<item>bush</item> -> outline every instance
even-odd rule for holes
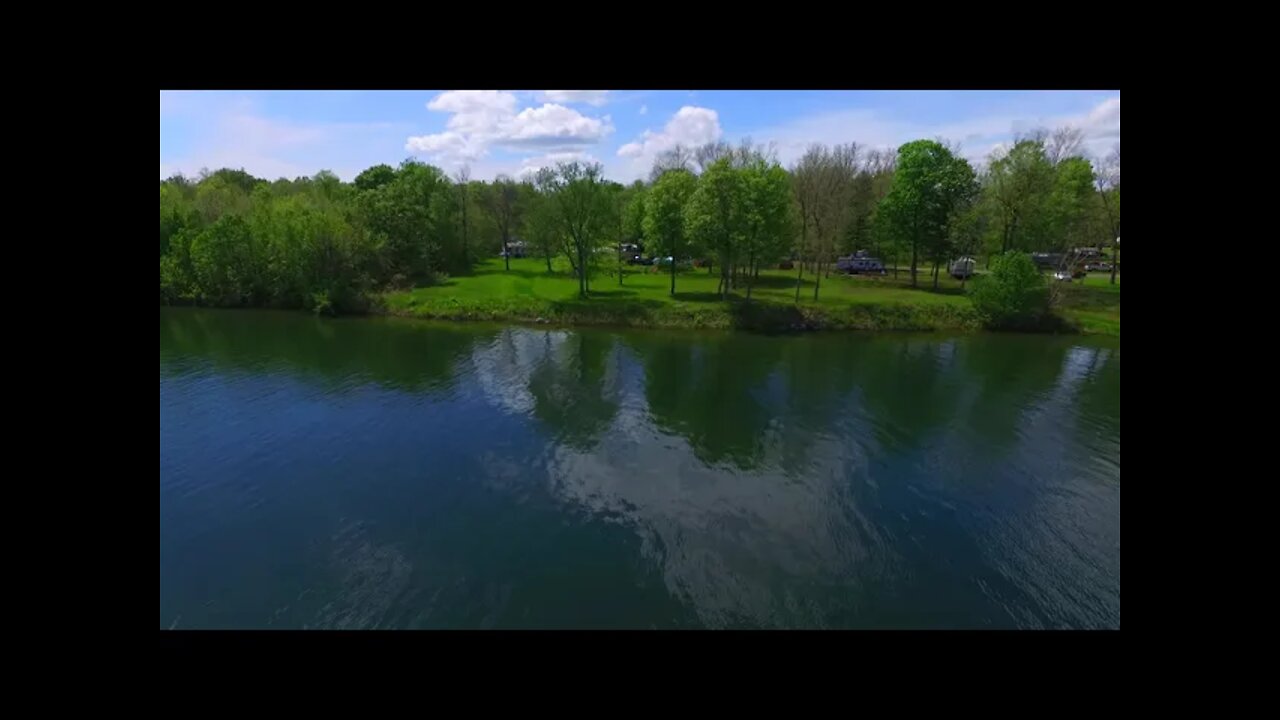
[[[987,327],[994,329],[1040,329],[1051,319],[1048,288],[1045,279],[1031,259],[1023,253],[1009,252],[992,259],[990,275],[977,277],[970,296],[975,308]]]
[[[332,315],[336,314],[329,292],[324,291],[313,293],[311,299],[312,310],[317,315]]]

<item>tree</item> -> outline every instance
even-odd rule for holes
[[[373,190],[395,181],[396,170],[387,164],[379,164],[362,171],[353,181],[354,186],[361,191]]]
[[[576,162],[558,163],[554,174],[549,179],[549,191],[565,233],[571,245],[570,260],[579,276],[579,296],[586,299],[589,291],[589,266],[596,262],[597,249],[609,229],[609,200],[599,164],[584,164]]]
[[[936,258],[942,256],[953,214],[967,206],[977,190],[973,169],[966,160],[955,155],[940,143],[929,140],[918,140],[900,146],[892,187],[879,209],[890,233],[904,241],[911,249],[911,274],[913,287],[918,286],[917,278],[918,262],[922,254]]]
[[[741,172],[733,167],[730,158],[725,157],[711,164],[701,176],[687,204],[685,219],[687,236],[695,243],[720,255],[721,278],[717,293],[726,298],[732,280],[730,270],[736,250],[741,247],[743,235],[743,186]]]
[[[750,300],[755,278],[758,273],[758,263],[762,260],[773,262],[784,253],[788,241],[792,236],[792,205],[790,175],[775,161],[766,161],[763,156],[756,156],[742,171],[743,231],[744,253],[747,257],[747,299]]]
[[[1096,180],[1097,192],[1106,222],[1107,242],[1113,247],[1110,283],[1115,284],[1119,261],[1120,215],[1120,147],[1118,143],[1110,155],[1100,162]]]
[[[406,160],[399,168],[392,182],[358,194],[359,222],[373,234],[380,249],[379,254],[383,264],[383,275],[394,284],[401,284],[413,279],[428,279],[434,271],[440,268],[438,252],[440,238],[447,222],[440,214],[442,207],[440,199],[447,189],[448,181],[439,169],[413,160]]]
[[[457,190],[461,221],[461,245],[463,262],[464,266],[470,266],[470,260],[468,239],[469,227],[469,184],[471,175],[469,166],[465,165],[455,173],[454,178]]]
[[[978,203],[973,203],[961,211],[954,213],[949,228],[949,246],[954,258],[972,257],[978,253],[987,230],[986,226],[989,219],[984,207]],[[961,275],[961,289],[963,290],[968,279],[968,274]]]
[[[818,299],[823,268],[833,254],[837,239],[843,237],[850,218],[857,166],[858,146],[854,143],[828,148],[824,145],[812,145],[792,170],[795,199],[800,220],[800,269],[797,276],[796,299],[798,303],[803,272],[804,256],[807,251],[812,259],[815,276],[814,301]]]
[[[1043,142],[1035,138],[1019,139],[1008,152],[993,152],[985,179],[989,196],[996,211],[994,229],[998,234],[995,252],[1006,252],[1013,249],[1029,250],[1042,248],[1045,234],[1044,203],[1053,183],[1053,168],[1045,154]]]
[[[262,299],[264,287],[262,273],[265,264],[262,260],[262,243],[250,233],[248,224],[240,215],[230,214],[221,218],[195,236],[190,245],[190,256],[198,298],[219,305],[234,306],[258,304]]]
[[[1055,241],[1052,246],[1054,250],[1065,250],[1073,247],[1094,245],[1091,236],[1096,237],[1091,226],[1091,211],[1095,200],[1095,177],[1091,163],[1082,157],[1070,157],[1063,160],[1055,167],[1054,184],[1048,200],[1049,223]]]
[[[624,271],[622,247],[626,243],[639,244],[642,240],[643,235],[644,197],[646,190],[643,184],[638,181],[629,187],[617,186],[615,202],[618,215],[618,272],[619,286],[623,284]]]
[[[1049,296],[1044,277],[1027,254],[1014,251],[1001,254],[992,260],[991,274],[975,279],[975,287],[970,296],[975,308],[989,327],[1000,329],[1016,329],[1035,328],[1049,312]]]
[[[694,151],[681,144],[677,145],[659,154],[655,159],[650,175],[650,182],[654,182],[666,172],[672,170],[681,170],[692,171],[695,161]]]
[[[548,274],[552,272],[552,256],[561,249],[564,237],[562,221],[551,195],[555,182],[555,170],[551,168],[542,168],[535,174],[531,183],[527,184],[526,197],[526,233],[530,242],[544,257]]]
[[[692,151],[694,162],[700,172],[704,172],[719,159],[727,157],[733,157],[735,150],[730,144],[724,141],[717,141],[701,145]]]
[[[325,200],[331,202],[340,202],[345,191],[342,182],[332,171],[326,170],[321,170],[312,178],[319,195]]]
[[[211,173],[201,172],[206,175],[201,180],[202,185],[206,180],[212,180],[238,189],[246,195],[252,192],[257,185],[266,181],[250,174],[242,169],[236,169],[222,168]]]
[[[521,209],[519,203],[520,196],[518,186],[509,176],[499,175],[488,188],[482,199],[483,206],[497,227],[501,238],[506,270],[510,271],[510,241],[513,233],[519,226]]]
[[[637,181],[627,190],[622,229],[622,238],[624,242],[642,244],[646,241],[643,221],[645,216],[646,200],[648,189],[642,182]]]
[[[171,237],[186,228],[194,228],[199,226],[200,218],[194,207],[186,197],[180,185],[166,181],[160,184],[160,253],[162,257],[169,252]]]
[[[691,254],[691,247],[686,229],[686,207],[697,186],[697,178],[687,170],[678,169],[665,172],[657,180],[644,198],[642,226],[644,235],[656,253],[672,257],[670,294],[674,296],[676,291],[676,265],[678,260]]]
[[[1084,134],[1082,129],[1068,126],[1064,126],[1053,131],[1045,142],[1045,152],[1048,162],[1055,167],[1068,158],[1079,157],[1082,151]]]

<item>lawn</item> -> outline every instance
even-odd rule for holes
[[[831,275],[822,278],[818,302],[813,301],[814,279],[807,271],[802,281],[799,305],[795,303],[796,270],[763,270],[752,291],[752,303],[745,302],[746,288],[735,288],[728,302],[716,298],[719,276],[702,269],[689,269],[678,272],[675,297],[670,295],[670,271],[644,266],[625,266],[620,285],[616,267],[606,268],[592,278],[589,299],[579,299],[577,281],[562,258],[557,260],[548,274],[544,259],[513,259],[508,272],[500,259],[483,259],[470,275],[451,277],[435,285],[387,294],[387,312],[420,317],[602,325],[776,329],[803,327],[922,330],[975,330],[979,323],[958,281],[942,276],[936,292],[924,272],[919,276],[920,288],[911,288],[908,273],[878,277]],[[1072,312],[1102,314],[1092,324],[1102,331],[1111,305],[1094,301],[1092,282],[1088,288],[1074,288]],[[1114,296],[1115,313],[1114,334],[1118,334],[1118,289],[1101,293]]]
[[[1100,334],[1120,335],[1120,287],[1121,275],[1117,274],[1115,285],[1110,285],[1110,273],[1091,273],[1084,279],[1063,286],[1060,307],[1063,315],[1078,324],[1084,332]]]

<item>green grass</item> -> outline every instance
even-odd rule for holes
[[[592,325],[780,330],[800,328],[888,330],[976,330],[981,325],[958,281],[943,276],[935,293],[931,279],[920,273],[920,288],[912,288],[905,270],[898,278],[831,275],[822,279],[818,302],[813,301],[814,280],[807,271],[802,282],[800,304],[795,303],[796,270],[763,270],[747,304],[745,288],[735,289],[726,303],[715,296],[719,276],[702,269],[683,270],[677,275],[676,296],[670,296],[670,272],[642,266],[625,267],[621,286],[614,267],[598,273],[591,281],[591,296],[585,300],[578,297],[578,285],[562,258],[553,262],[553,272],[548,274],[544,259],[514,259],[508,272],[500,259],[484,259],[470,275],[453,277],[435,285],[386,294],[384,311],[396,315],[455,320],[495,320],[566,325]],[[1095,305],[1092,286],[1079,288],[1083,296],[1073,298],[1083,329],[1103,328],[1110,311]],[[1114,289],[1114,329],[1107,334],[1118,334],[1118,288]],[[1091,312],[1101,312],[1100,319],[1086,324],[1083,318]]]
[[[1083,332],[1120,336],[1120,275],[1116,275],[1116,284],[1111,286],[1109,273],[1091,273],[1081,281],[1074,282],[1063,286],[1060,306],[1062,315],[1077,324]]]

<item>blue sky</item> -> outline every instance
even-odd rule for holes
[[[160,177],[179,172],[194,176],[201,168],[236,167],[270,179],[310,175],[327,168],[348,181],[368,166],[415,157],[453,172],[467,165],[473,178],[489,180],[501,172],[515,177],[560,160],[600,161],[608,178],[624,182],[647,176],[655,155],[677,143],[695,145],[714,140],[772,142],[780,160],[789,165],[812,143],[856,142],[867,147],[888,148],[918,138],[942,138],[960,145],[962,153],[978,164],[1016,133],[1038,127],[1077,126],[1084,131],[1087,151],[1103,156],[1119,143],[1120,91],[661,91],[160,91]]]

